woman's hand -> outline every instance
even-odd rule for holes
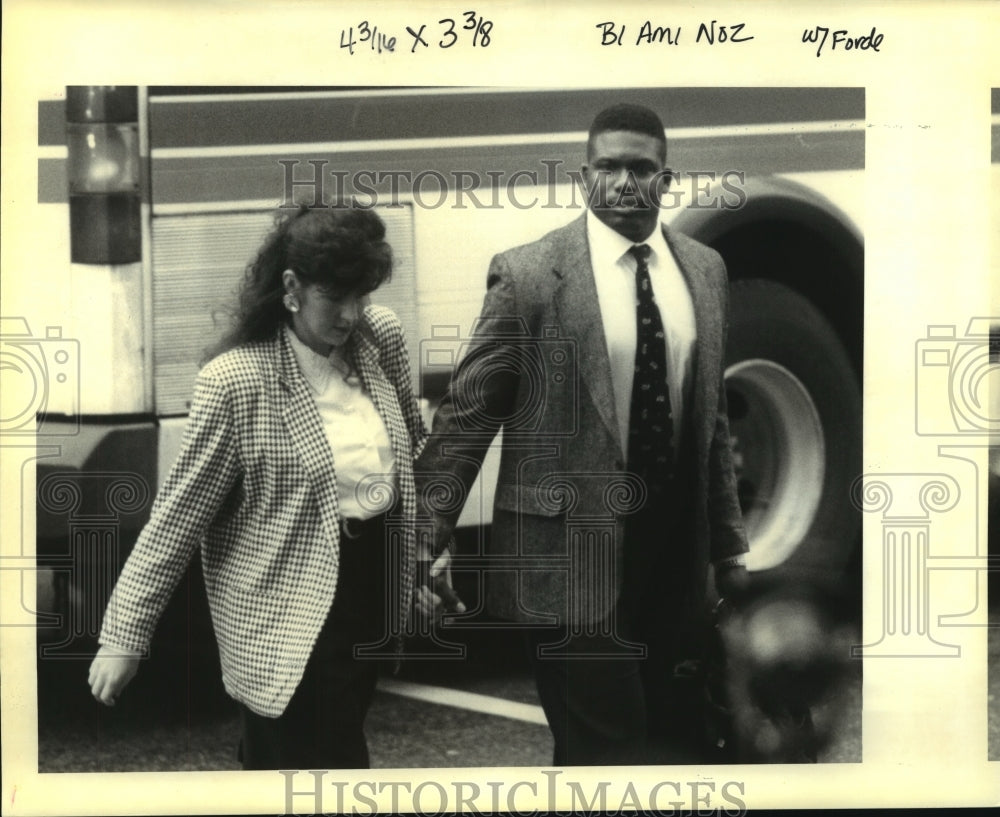
[[[119,695],[137,673],[141,654],[102,645],[91,665],[88,680],[94,698],[105,705],[114,706]]]

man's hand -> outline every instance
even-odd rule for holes
[[[107,646],[102,646],[91,664],[88,681],[94,698],[105,705],[114,706],[118,697],[137,672],[141,655],[136,653]]]
[[[450,569],[451,559],[451,551],[446,548],[430,567],[429,573],[433,589],[443,603],[445,612],[464,613],[467,608],[453,589]]]
[[[467,608],[452,588],[450,569],[451,555],[450,550],[445,549],[438,558],[428,565],[429,560],[421,560],[420,565],[420,572],[414,594],[415,609],[422,615],[429,619],[436,618],[441,612],[463,613]]]

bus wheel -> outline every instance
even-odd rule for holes
[[[725,375],[732,444],[741,505],[751,547],[747,568],[756,573],[779,568],[801,570],[832,579],[844,570],[860,538],[860,512],[851,504],[850,485],[860,472],[862,436],[861,399],[858,378],[837,335],[827,320],[807,299],[782,284],[764,279],[733,281],[730,293],[730,323]]]

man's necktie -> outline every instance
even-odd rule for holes
[[[665,333],[659,310],[654,299],[647,260],[652,250],[647,244],[632,246],[629,252],[636,260],[637,336],[634,374],[630,410],[628,457],[628,468],[646,481],[649,498],[653,498],[665,487],[664,483],[669,478],[673,461],[672,444],[673,423],[667,381],[667,363]]]

